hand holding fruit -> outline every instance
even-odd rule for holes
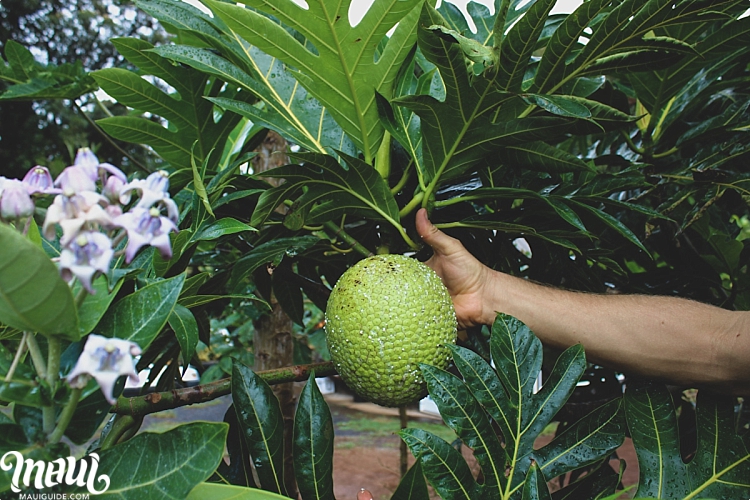
[[[428,220],[426,209],[420,209],[416,215],[416,228],[423,241],[432,247],[435,254],[425,263],[439,275],[448,289],[454,304],[458,325],[462,329],[483,324],[492,324],[496,315],[495,311],[487,307],[487,298],[492,296],[491,291],[487,289],[492,282],[490,275],[494,272],[484,265],[468,252],[458,240],[447,235],[438,229]]]

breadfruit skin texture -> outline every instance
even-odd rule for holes
[[[364,399],[384,406],[395,407],[410,403],[426,395],[426,385],[419,369],[420,362],[446,369],[451,359],[449,345],[456,342],[456,319],[453,304],[447,289],[434,271],[419,261],[400,255],[378,255],[361,260],[344,273],[334,287],[327,303],[325,327],[328,346],[335,367],[348,386]]]

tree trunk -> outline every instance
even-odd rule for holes
[[[292,321],[272,296],[269,301],[273,310],[256,321],[253,344],[254,358],[254,369],[258,371],[284,367],[293,365],[293,352]],[[279,401],[284,421],[284,481],[288,495],[293,498],[297,498],[297,489],[294,475],[292,445],[293,435],[293,422],[297,402],[293,383],[273,385],[273,390]],[[270,130],[264,141],[255,151],[259,153],[252,161],[254,173],[258,174],[289,162],[286,152],[287,144],[284,138]],[[274,186],[280,183],[280,179],[265,179]]]

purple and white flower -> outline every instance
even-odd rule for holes
[[[139,378],[135,368],[133,357],[141,353],[140,347],[135,343],[127,340],[105,337],[95,334],[90,334],[82,352],[75,366],[66,378],[71,387],[80,389],[84,388],[92,377],[96,380],[109,404],[115,404],[116,400],[113,393],[115,383],[120,376],[126,375],[134,382],[138,382]]]
[[[164,169],[151,174],[145,179],[136,179],[123,186],[120,192],[121,193],[120,200],[123,204],[129,203],[133,191],[138,192],[140,198],[136,205],[137,208],[149,209],[155,206],[163,206],[167,211],[167,215],[175,224],[180,216],[175,202],[170,197],[168,191],[169,183],[168,174]]]
[[[111,260],[114,254],[110,239],[102,233],[89,231],[79,233],[74,240],[64,247],[59,258],[59,266],[62,278],[69,282],[73,277],[78,279],[86,290],[90,293],[95,293],[91,282],[97,272],[104,274],[108,272]]]
[[[103,228],[107,230],[115,228],[116,224],[106,198],[93,191],[85,191],[71,195],[64,194],[56,196],[52,203],[48,208],[43,227],[43,233],[46,238],[51,239],[55,237],[55,225],[60,225],[63,231],[60,242],[63,248],[76,238],[81,231]],[[115,210],[115,215],[119,215],[119,210]]]
[[[114,220],[127,231],[128,243],[126,249],[126,262],[131,262],[135,255],[141,247],[148,245],[156,247],[164,258],[170,258],[172,254],[169,232],[178,232],[176,224],[169,218],[161,215],[157,207],[145,208],[135,207]]]

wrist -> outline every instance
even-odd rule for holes
[[[503,298],[506,292],[504,290],[508,286],[505,284],[506,278],[512,278],[508,275],[485,267],[484,290],[482,294],[482,311],[481,324],[492,325],[497,317],[497,313],[505,313],[506,309],[503,302]]]

